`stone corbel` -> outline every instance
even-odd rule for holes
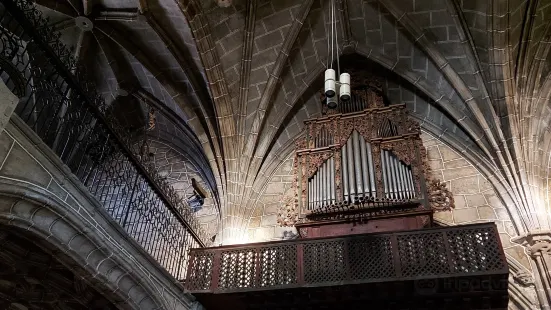
[[[532,265],[536,279],[535,280],[536,292],[542,309],[548,310],[551,309],[551,240],[551,231],[536,231],[514,238],[512,241],[523,245],[526,249],[527,254],[531,257],[533,261]]]
[[[551,231],[538,231],[514,238],[513,241],[522,245],[526,247],[527,251],[527,254],[534,258],[542,256],[547,256],[551,255]]]
[[[514,281],[524,287],[528,287],[536,285],[535,284],[534,279],[531,273],[530,273],[525,270],[522,270],[518,272],[511,275],[513,276]]]

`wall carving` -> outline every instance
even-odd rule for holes
[[[436,211],[448,211],[454,208],[454,200],[453,195],[447,187],[446,183],[444,183],[437,179],[431,178],[428,183],[428,189],[427,189],[429,196],[429,202],[431,207]]]

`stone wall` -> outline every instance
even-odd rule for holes
[[[294,233],[294,229],[284,228],[280,227],[277,223],[277,212],[281,205],[287,200],[294,197],[294,191],[292,188],[292,184],[294,176],[293,171],[293,166],[294,154],[290,154],[278,167],[256,202],[253,212],[248,222],[246,242],[256,242],[274,240],[281,240],[284,236],[284,232],[289,231]]]
[[[200,175],[197,167],[189,160],[185,156],[169,145],[158,141],[149,141],[150,151],[154,154],[154,163],[157,170],[161,175],[165,177],[171,186],[180,194],[183,199],[187,200],[193,193],[192,183],[191,179],[194,178],[209,194],[201,210],[195,213],[203,229],[210,237],[215,235],[218,232],[220,220],[219,210],[214,202],[212,194]]]
[[[527,269],[531,270],[530,261],[522,246],[511,242],[511,238],[517,236],[507,209],[501,202],[492,186],[487,180],[475,167],[459,154],[437,139],[427,133],[423,133],[422,138],[427,151],[429,161],[433,176],[445,182],[454,195],[455,209],[451,211],[437,212],[434,218],[439,222],[448,225],[455,225],[485,222],[493,222],[497,225],[505,252]]]
[[[35,241],[54,251],[58,257],[67,258],[66,264],[82,270],[82,279],[94,287],[100,287],[100,292],[108,295],[126,309],[170,309],[181,310],[190,309],[194,306],[193,297],[183,292],[183,288],[155,261],[114,222],[101,205],[48,147],[43,144],[39,137],[16,116],[12,116],[9,123],[0,135],[0,225],[24,229],[36,237]]]

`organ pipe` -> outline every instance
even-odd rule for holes
[[[366,197],[370,196],[369,189],[369,174],[368,176],[369,170],[369,166],[368,168],[369,163],[367,157],[367,150],[366,143],[364,139],[360,137],[359,139],[358,139],[360,143],[361,171],[361,189],[359,189],[363,192],[363,196]]]
[[[386,165],[385,169],[387,172],[387,178],[389,182],[389,196],[390,198],[394,198],[395,189],[394,188],[394,177],[393,179],[391,164],[390,159],[390,155],[388,151],[385,151],[385,161]]]
[[[393,165],[394,177],[396,184],[396,196],[395,198],[401,199],[402,197],[403,187],[402,189],[402,184],[399,173],[399,163],[396,157],[394,156],[392,156]]]
[[[382,172],[383,176],[383,180],[385,197],[388,198],[389,188],[388,184],[389,184],[386,173],[386,168],[385,170],[386,164],[386,159],[385,161],[386,155],[385,157],[386,150],[382,150],[381,153]]]
[[[364,193],[362,177],[362,169],[361,165],[362,159],[360,156],[361,152],[360,148],[359,135],[357,131],[353,131],[353,135],[352,136],[353,140],[354,158],[354,162],[355,170],[354,168],[355,175],[356,185],[355,183],[356,188],[355,189],[356,197],[360,196],[364,196]]]
[[[407,170],[409,176],[408,179],[410,185],[412,198],[416,196],[416,192],[413,180],[412,172],[410,168],[408,171]]]
[[[335,169],[335,158],[331,157],[321,164],[317,171],[308,181],[308,206],[310,210],[338,203],[336,189],[336,178],[340,178],[345,202],[356,202],[362,199],[376,196],[376,188],[374,164],[371,145],[357,131],[353,132],[341,150],[341,174],[336,176]],[[381,150],[381,166],[383,178],[384,197],[397,200],[410,199],[416,197],[411,167],[400,160],[391,150]],[[331,145],[331,137],[328,133],[324,132],[318,136],[318,145]]]
[[[409,166],[402,162],[393,154],[387,150],[382,150],[381,153],[382,166],[383,178],[385,197],[396,199],[410,199],[415,197],[415,193],[413,184],[413,177],[410,166]]]
[[[349,192],[350,196],[349,201],[354,201],[355,195],[356,194],[355,185],[354,160],[354,155],[352,139],[350,138],[349,138],[346,145],[347,147],[347,156],[348,174],[348,178]]]
[[[336,190],[335,185],[335,167],[334,158],[330,158],[330,184],[331,202],[332,204],[336,202],[336,198],[335,194]]]
[[[348,165],[346,164],[347,158],[347,149],[346,145],[342,147],[341,152],[341,158],[342,162],[341,166],[342,170],[342,176],[343,186],[344,198],[345,202],[349,197],[348,184]]]
[[[366,143],[367,149],[366,147],[368,159],[369,175],[369,179],[371,196],[375,196],[376,189],[375,180],[375,174],[372,155],[371,145],[368,143]]]

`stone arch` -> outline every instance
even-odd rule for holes
[[[166,309],[171,308],[156,296],[157,292],[144,279],[144,275],[140,274],[140,270],[130,269],[122,254],[123,249],[114,248],[101,233],[94,224],[63,205],[64,203],[41,188],[25,182],[0,178],[0,224],[16,229],[23,230],[35,237],[39,246],[48,252],[56,255],[64,265],[78,273],[84,280],[121,309]],[[83,213],[87,212],[81,209]]]
[[[12,226],[0,225],[0,241],[2,245],[0,249],[0,303],[0,309],[46,309],[50,310],[57,309],[77,310],[84,309],[98,309],[113,310],[121,307],[122,302],[114,303],[116,299],[107,297],[96,289],[90,286],[83,276],[83,272],[73,264],[69,265],[62,262],[68,262],[67,258],[62,258],[63,254],[45,249],[37,243],[36,236],[32,233]]]

